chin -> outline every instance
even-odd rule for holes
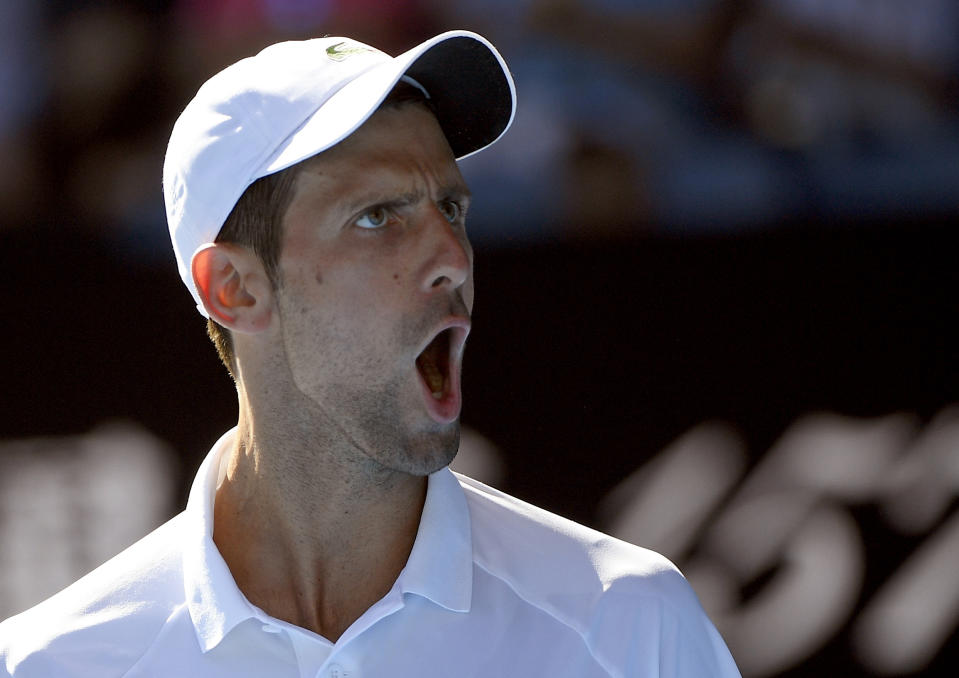
[[[393,461],[394,470],[418,476],[426,476],[450,464],[458,451],[460,439],[460,428],[458,422],[438,431],[424,432],[408,440],[406,444],[399,447],[401,451]]]
[[[359,392],[348,399],[357,418],[353,422],[354,441],[360,449],[365,450],[371,460],[384,470],[418,476],[426,476],[448,465],[458,452],[460,438],[460,424],[458,419],[445,423],[436,422],[416,408],[402,408],[399,404],[401,399],[392,395],[399,389],[381,388],[374,392]]]

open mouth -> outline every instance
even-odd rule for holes
[[[469,328],[469,320],[452,316],[417,356],[415,363],[427,412],[433,420],[441,424],[449,424],[458,418],[461,406],[460,380],[461,358]]]
[[[450,346],[453,329],[447,328],[439,333],[426,347],[416,359],[416,366],[424,382],[434,398],[438,400],[442,399],[449,389],[450,383]]]

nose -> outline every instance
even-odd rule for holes
[[[425,216],[422,230],[427,259],[422,279],[424,291],[442,287],[457,289],[463,286],[469,278],[472,268],[472,250],[462,225],[451,224],[435,206],[430,206]]]

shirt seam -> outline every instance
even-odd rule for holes
[[[185,601],[175,606],[170,614],[159,627],[156,633],[147,646],[137,659],[121,674],[120,678],[127,678],[133,670],[139,667],[145,658],[149,655],[151,651],[156,645],[164,630],[169,624],[172,618],[176,615],[187,605]]]
[[[474,564],[492,577],[501,582],[511,590],[522,601],[549,616],[576,634],[588,651],[590,655],[610,678],[622,678],[622,673],[613,671],[606,661],[597,654],[582,630],[577,628],[569,621],[557,616],[531,600],[517,589],[513,584],[503,577],[495,573],[488,567],[474,559]]]

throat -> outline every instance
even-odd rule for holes
[[[424,380],[434,397],[441,398],[445,389],[445,378],[442,372],[434,360],[427,356],[421,355],[417,361],[417,366]]]
[[[448,372],[448,366],[449,340],[448,331],[443,331],[435,338],[418,357],[416,361],[417,368],[429,390],[435,398],[441,399],[447,390]]]
[[[352,504],[347,512],[335,506],[311,506],[307,500],[299,504],[307,512],[281,511],[278,506],[247,502],[233,503],[227,487],[221,487],[214,504],[214,541],[239,588],[250,601],[271,616],[311,630],[333,642],[370,607],[388,593],[409,558],[418,528],[426,491],[426,478],[407,476],[400,481],[380,488],[378,498],[367,496],[362,505]]]

